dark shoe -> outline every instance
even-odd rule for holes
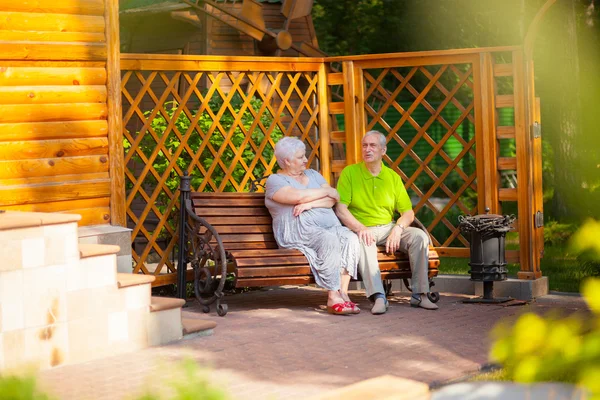
[[[382,297],[378,297],[375,301],[375,302],[371,310],[371,314],[378,315],[383,314],[388,310],[389,306],[388,300]]]
[[[412,295],[410,301],[410,305],[413,307],[419,307],[428,310],[437,310],[439,307],[435,304],[430,301],[427,295],[428,294],[418,294],[416,295]]]

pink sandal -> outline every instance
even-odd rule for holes
[[[353,308],[349,307],[346,302],[342,303],[338,303],[331,306],[327,306],[327,311],[332,314],[339,315],[346,315],[353,314]]]

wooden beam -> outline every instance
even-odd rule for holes
[[[341,65],[343,66],[344,86],[344,112],[346,139],[346,161],[347,165],[354,164],[360,160],[360,147],[356,141],[358,126],[356,122],[356,108],[355,103],[356,95],[355,91],[354,66],[352,61],[346,61]],[[332,108],[330,104],[330,111]]]
[[[3,59],[10,60],[102,60],[106,59],[106,46],[102,43],[94,43],[90,42],[86,43],[40,42],[0,42],[0,51]]]
[[[9,123],[0,124],[0,142],[4,141],[9,142],[23,140],[38,140],[61,139],[77,139],[93,137],[107,137],[108,129],[108,125],[106,120],[84,120],[82,121],[67,121],[45,122]]]
[[[82,32],[103,33],[105,28],[105,21],[103,16],[81,15],[57,14],[52,14],[36,12],[7,12],[3,10],[0,13],[0,30],[27,31],[35,31],[78,32]]]
[[[15,12],[37,13],[48,14],[65,14],[88,15],[103,16],[104,12],[104,0],[21,0],[17,1],[9,0],[0,0],[0,10],[4,11]]]
[[[331,142],[330,137],[329,114],[327,109],[328,105],[328,96],[327,75],[326,66],[323,62],[318,74],[318,85],[317,90],[319,110],[319,130],[318,130],[320,146],[320,165],[321,173],[329,184],[332,184],[331,167]]]
[[[29,104],[7,105],[0,105],[0,123],[18,123],[23,121],[36,122],[65,121],[90,120],[97,119],[106,119],[108,113],[106,104],[100,103],[81,103],[70,105],[66,103],[60,104]]]
[[[123,128],[121,94],[120,44],[119,33],[119,0],[106,0],[105,12],[107,47],[107,87],[108,99],[107,103],[108,113],[108,131],[110,176],[111,180],[111,201],[110,206],[111,210],[110,221],[112,225],[123,226],[127,225],[126,210],[125,173],[123,139]]]
[[[107,90],[104,85],[84,86],[0,86],[0,104],[48,104],[71,103],[104,103],[107,99]]]

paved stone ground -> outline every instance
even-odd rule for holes
[[[273,399],[304,398],[366,379],[388,374],[436,385],[474,373],[488,362],[489,331],[499,321],[530,310],[541,313],[558,308],[570,312],[586,309],[580,297],[549,295],[527,306],[473,305],[460,302],[467,296],[442,294],[439,311],[427,311],[410,307],[408,294],[390,297],[391,307],[386,315],[374,316],[369,313],[369,305],[360,291],[350,295],[363,309],[362,314],[350,316],[334,316],[325,312],[326,292],[309,287],[277,289],[255,291],[226,297],[230,312],[223,318],[210,314],[203,314],[200,307],[194,304],[184,310],[184,317],[216,320],[218,324],[213,336],[193,338],[168,345],[86,363],[58,368],[40,373],[41,383],[60,399],[131,399],[150,388],[157,390],[177,374],[176,363],[189,357],[208,369],[206,373],[210,381],[221,385],[232,399]]]

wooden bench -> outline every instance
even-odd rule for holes
[[[187,221],[187,262],[191,263],[195,271],[194,278],[197,298],[204,306],[204,312],[209,312],[209,306],[213,301],[217,301],[217,311],[221,316],[227,313],[227,306],[221,303],[223,284],[228,273],[233,273],[235,277],[234,284],[236,288],[310,284],[315,282],[306,258],[299,250],[278,248],[273,232],[271,216],[264,203],[264,193],[205,193],[191,192],[185,202],[185,217]],[[404,279],[407,286],[411,273],[408,256],[404,253],[385,254],[385,247],[379,247],[378,258],[383,280]],[[429,271],[430,285],[433,285],[432,278],[438,275],[439,257],[430,242],[429,259]],[[436,292],[429,296],[434,302],[440,298]],[[421,223],[416,221],[412,225],[425,230]],[[391,285],[387,282],[386,291],[391,290]]]

